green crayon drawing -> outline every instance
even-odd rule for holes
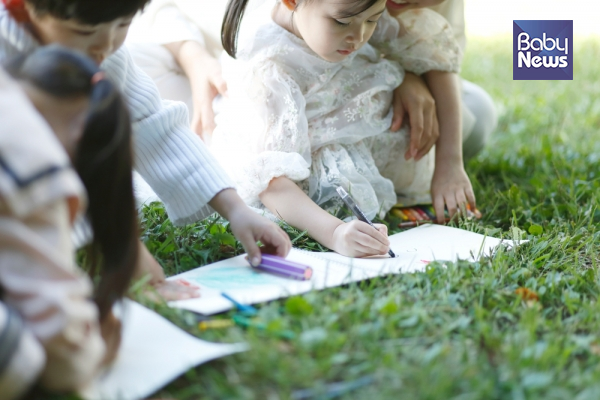
[[[246,267],[222,267],[209,270],[204,272],[200,269],[201,274],[193,277],[185,277],[186,280],[200,285],[219,290],[243,289],[247,289],[253,286],[276,285],[281,285],[283,279],[263,273],[258,272]]]

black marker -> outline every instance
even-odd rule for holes
[[[374,228],[377,229],[368,219],[363,212],[348,193],[341,187],[337,187],[337,192],[344,202],[350,209],[352,212],[359,220],[368,224]],[[388,253],[390,257],[395,258],[395,253],[390,249]]]

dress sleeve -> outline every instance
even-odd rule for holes
[[[233,186],[228,176],[197,135],[190,130],[187,108],[184,103],[162,100],[154,83],[144,72],[135,65],[126,48],[123,47],[101,65],[109,77],[118,84],[129,106],[133,118],[135,168],[163,201],[170,218],[176,226],[199,221],[214,212],[207,204],[214,196],[223,190]]]
[[[419,75],[434,70],[459,73],[462,56],[462,51],[454,36],[451,26],[442,16],[429,9],[408,10],[394,18],[385,11],[370,42],[384,54],[386,58],[397,61],[408,71]]]
[[[272,179],[283,176],[298,183],[310,176],[311,154],[307,117],[305,113],[306,101],[297,81],[277,63],[269,60],[255,63],[246,76],[243,93],[238,96],[234,93],[229,93],[233,100],[228,106],[228,112],[221,116],[217,123],[216,137],[213,148],[219,148],[219,158],[234,177],[238,191],[243,199],[250,205],[259,205],[258,195],[266,189]],[[241,141],[232,147],[231,142],[223,143],[234,136]],[[235,113],[237,118],[229,118]]]

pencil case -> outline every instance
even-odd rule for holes
[[[404,207],[399,207],[391,209],[391,213],[402,220],[398,226],[401,228],[409,228],[418,226],[427,223],[437,223],[436,213],[432,205],[414,205],[416,206]],[[481,212],[477,209],[471,211],[471,207],[467,204],[467,218],[470,219],[474,218],[479,220],[482,216]],[[449,215],[447,210],[445,210],[445,223],[450,221]]]

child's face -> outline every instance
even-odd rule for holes
[[[118,50],[124,42],[133,17],[133,15],[124,17],[105,23],[93,26],[80,23],[75,20],[67,20],[59,19],[48,14],[40,16],[36,15],[34,10],[28,9],[34,30],[42,44],[46,45],[54,43],[60,44],[66,47],[85,53],[95,61],[98,65],[105,59]]]
[[[338,62],[344,60],[348,55],[362,47],[372,36],[378,20],[385,9],[385,0],[380,0],[371,7],[359,14],[351,17],[341,18],[345,9],[354,3],[354,0],[313,0],[306,4],[300,4],[293,16],[294,27],[299,35],[314,52],[324,59],[331,62]]]
[[[446,0],[387,0],[386,4],[388,11],[390,15],[395,16],[407,10],[412,9],[418,8],[431,7],[440,4]]]

